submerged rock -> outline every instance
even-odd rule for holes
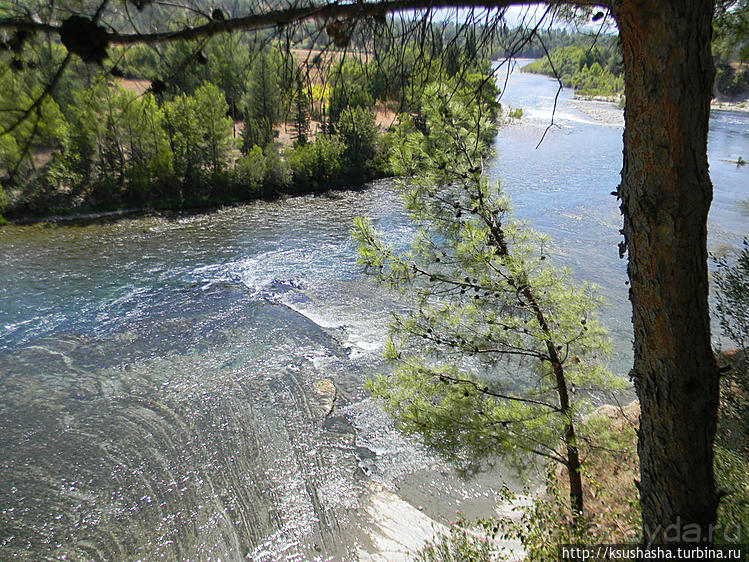
[[[335,408],[337,400],[337,391],[331,379],[325,378],[316,381],[312,384],[314,393],[311,404],[314,413],[318,416],[323,417],[327,417],[332,413]]]

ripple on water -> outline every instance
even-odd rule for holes
[[[218,556],[238,560],[258,549],[271,554],[316,553],[314,545],[330,554],[345,555],[355,528],[353,521],[363,491],[351,474],[358,471],[352,427],[322,424],[331,406],[334,383],[315,385],[323,376],[341,378],[336,342],[309,321],[285,307],[263,305],[240,292],[225,290],[221,299],[212,298],[210,313],[199,305],[169,317],[154,318],[106,338],[67,337],[47,338],[0,359],[3,394],[0,428],[5,486],[0,491],[2,543],[0,551],[34,557],[58,557],[110,559],[166,556],[174,558]],[[315,367],[313,359],[326,358],[324,372]],[[28,377],[28,368],[35,368],[39,376]]]

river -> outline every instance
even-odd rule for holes
[[[366,214],[395,244],[405,244],[412,234],[389,180],[363,190],[245,205],[201,214],[148,217],[89,224],[9,226],[0,230],[0,558],[96,560],[147,559],[254,560],[353,559],[382,550],[379,516],[370,506],[379,489],[392,490],[442,523],[458,508],[470,515],[488,511],[501,478],[496,472],[465,482],[418,445],[402,438],[362,388],[363,379],[384,369],[380,358],[387,320],[397,300],[370,282],[357,265],[349,231],[353,217]],[[618,258],[620,216],[613,192],[620,176],[622,130],[611,107],[612,122],[595,121],[563,90],[552,129],[535,149],[551,118],[555,84],[544,77],[513,72],[502,102],[524,110],[523,119],[500,130],[488,174],[504,184],[513,199],[517,215],[553,237],[553,254],[579,278],[595,282],[609,302],[602,316],[614,339],[613,370],[625,374],[632,354],[624,261]],[[710,220],[710,249],[717,251],[736,245],[747,231],[746,202],[749,171],[725,161],[749,155],[749,116],[721,111],[711,118],[710,161],[715,194]]]

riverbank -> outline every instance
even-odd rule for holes
[[[622,108],[619,107],[617,102],[613,101],[578,96],[574,96],[569,103],[573,108],[587,116],[596,123],[609,126],[613,126],[624,127],[624,114]]]
[[[574,95],[568,104],[573,107],[597,123],[603,125],[624,127],[624,111],[619,105],[619,101],[613,98],[597,97],[590,97]],[[719,111],[749,113],[749,99],[744,101],[719,101],[714,99],[711,103],[711,111]]]
[[[347,184],[343,182],[337,182],[322,190],[316,185],[308,189],[278,190],[266,194],[248,189],[244,197],[235,195],[225,196],[210,196],[186,199],[166,199],[139,206],[119,205],[110,203],[76,206],[71,202],[67,207],[58,200],[56,206],[50,206],[47,210],[27,211],[12,209],[10,213],[0,215],[0,227],[7,225],[27,225],[41,223],[67,224],[72,223],[86,223],[166,214],[197,213],[241,205],[260,200],[270,201],[292,197],[312,195],[323,195],[343,191],[357,191],[363,189],[372,181],[389,177],[387,174],[378,174],[364,180],[356,179]]]
[[[358,553],[358,559],[363,562],[396,562],[413,560],[416,553],[423,550],[427,545],[438,544],[441,539],[450,535],[450,526],[439,523],[392,492],[373,482],[370,502],[365,511],[375,520],[375,526],[366,533],[376,552],[372,554],[361,549]],[[525,508],[530,505],[531,499],[525,496],[520,496],[511,504],[497,504],[490,515],[503,520],[519,521]],[[492,543],[503,555],[502,559],[508,562],[518,562],[525,559],[525,551],[520,541],[512,539],[497,539]]]
[[[713,99],[711,102],[711,109],[714,110],[749,113],[749,95],[746,99],[740,100],[723,100]]]
[[[634,542],[638,540],[641,525],[635,484],[639,473],[639,464],[636,449],[636,430],[640,413],[639,403],[634,401],[624,406],[602,405],[588,415],[585,420],[598,426],[597,433],[608,445],[587,452],[586,464],[589,480],[586,484],[585,504],[590,523],[587,536],[593,540],[609,542],[623,541]],[[484,536],[479,528],[452,527],[457,521],[448,522],[434,512],[438,494],[424,496],[431,506],[425,507],[408,499],[408,489],[423,491],[436,483],[421,472],[414,474],[410,486],[387,487],[373,480],[366,484],[368,498],[363,507],[366,523],[354,543],[361,545],[356,554],[358,560],[370,562],[405,561],[429,549],[456,548],[464,533],[480,539]],[[716,443],[716,473],[719,483],[729,487],[737,497],[723,502],[719,517],[720,541],[737,541],[736,533],[746,521],[744,459],[741,447],[730,450]],[[478,514],[457,510],[466,522],[488,517],[520,524],[534,508],[535,499],[542,500],[541,517],[559,515],[544,511],[543,502],[554,501],[542,486],[530,495],[519,495],[511,502],[500,502]],[[493,539],[492,546],[508,561],[515,562],[525,559],[526,548],[519,539]],[[735,350],[721,354],[721,363],[727,362],[733,367],[731,372],[745,372],[746,368],[740,364],[739,354]],[[734,413],[724,407],[719,426],[719,440],[725,438],[727,423]],[[557,490],[564,498],[567,494],[563,469],[555,470]],[[731,383],[723,391],[724,399],[735,392]],[[442,483],[441,488],[454,489]],[[452,495],[448,499],[454,501],[456,496]]]

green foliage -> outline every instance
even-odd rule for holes
[[[591,519],[587,520],[585,525],[569,526],[569,507],[554,476],[549,473],[546,480],[545,493],[534,497],[532,502],[528,500],[530,491],[526,489],[524,496],[519,496],[505,487],[502,491],[502,503],[510,507],[510,513],[501,517],[492,517],[469,521],[461,517],[451,525],[449,534],[443,534],[429,542],[416,553],[414,560],[426,562],[445,562],[515,560],[515,556],[506,545],[512,543],[521,545],[525,555],[524,560],[531,562],[545,562],[558,559],[560,545],[565,544],[595,544],[598,538],[586,532],[590,528]]]
[[[715,84],[718,91],[723,94],[730,96],[734,96],[740,94],[749,89],[749,70],[743,69],[736,69],[730,64],[719,62],[716,66]]]
[[[64,153],[64,164],[61,169],[60,178],[63,184],[72,188],[77,192],[81,191],[94,183],[99,183],[100,178],[108,171],[98,148],[103,145],[104,131],[100,118],[105,112],[104,99],[108,94],[106,81],[97,81],[88,88],[74,94],[74,102],[69,109],[69,119],[71,126],[71,136],[69,150]]]
[[[716,270],[713,276],[716,292],[716,298],[715,311],[718,318],[722,334],[736,345],[745,362],[749,351],[749,238],[744,238],[743,247],[732,264],[727,258],[714,258]]]
[[[617,39],[615,35],[591,33],[585,33],[578,31],[571,31],[567,28],[556,29],[556,28],[539,29],[537,33],[528,38],[528,28],[522,26],[515,28],[504,27],[496,30],[495,34],[489,40],[484,56],[491,60],[500,60],[510,55],[520,58],[543,58],[547,51],[552,52],[568,46],[576,46],[587,48],[594,44],[604,49],[616,48]],[[560,15],[565,8],[560,6]],[[585,19],[585,23],[589,22],[589,16]]]
[[[455,42],[451,42],[448,46],[445,52],[444,61],[445,70],[448,77],[452,78],[457,74],[461,67],[461,61],[460,50]]]
[[[302,145],[306,144],[308,140],[308,136],[310,128],[310,117],[311,101],[309,93],[301,78],[298,76],[296,90],[294,96],[294,107],[295,111],[293,124],[294,134],[294,140],[295,144]]]
[[[617,48],[602,49],[591,47],[571,45],[551,52],[551,62],[548,57],[539,59],[525,66],[524,70],[552,76],[556,73],[564,86],[574,88],[577,93],[588,96],[613,96],[623,91],[624,86],[621,65],[621,56]]]
[[[299,190],[310,188],[316,191],[333,187],[340,180],[340,176],[343,169],[342,158],[345,148],[344,144],[336,137],[329,137],[319,136],[314,142],[301,146],[297,146],[285,152],[285,159],[293,174],[293,181]]]
[[[587,450],[584,474],[588,512],[579,526],[569,525],[569,506],[565,497],[567,490],[560,472],[550,465],[541,488],[525,488],[520,496],[505,487],[502,492],[503,515],[470,522],[460,518],[457,522],[460,530],[468,529],[471,536],[485,539],[476,546],[481,547],[479,560],[493,560],[506,559],[506,545],[519,543],[530,561],[557,560],[559,547],[563,544],[634,543],[640,540],[641,520],[636,488],[633,483],[637,475],[636,439],[632,416],[636,416],[640,407],[632,404],[612,414],[610,409],[588,417],[589,429],[597,437],[597,447]],[[440,537],[441,550],[451,550],[463,540],[452,528],[450,534]]]
[[[328,117],[331,123],[337,123],[342,112],[347,108],[371,108],[374,104],[374,99],[370,91],[366,68],[363,63],[350,61],[339,65],[332,72],[332,85],[328,110]]]
[[[117,49],[112,52],[117,58],[121,58],[120,68],[126,78],[153,80],[160,77],[160,73],[163,59],[154,46],[137,44],[125,49]]]
[[[518,517],[493,520],[495,526],[501,539],[519,541],[524,547],[527,562],[546,562],[557,559],[559,555],[559,546],[563,544],[582,544],[595,542],[587,532],[590,527],[590,519],[582,525],[574,526],[566,524],[568,517],[568,506],[553,475],[549,474],[546,479],[545,494],[537,497],[529,504],[518,503],[518,497],[505,489],[505,502],[518,505],[515,510]]]
[[[247,188],[248,192],[252,195],[261,193],[264,181],[264,157],[262,149],[255,144],[247,153],[239,157],[234,166],[233,173],[235,182]]]
[[[41,104],[38,111],[33,112],[9,133],[0,135],[0,174],[11,176],[22,183],[31,176],[33,151],[38,148],[59,149],[67,142],[69,132],[67,123],[55,100],[47,96]],[[40,74],[36,71],[14,71],[5,66],[0,72],[0,94],[2,98],[3,106],[0,112],[0,130],[4,130],[12,126],[23,118],[24,112],[42,93],[43,87]]]
[[[457,520],[451,522],[448,534],[441,534],[429,541],[413,555],[413,560],[420,562],[462,562],[466,561],[479,562],[487,562],[500,559],[500,550],[492,543],[497,533],[485,525],[473,523],[465,519],[462,515],[458,514]]]
[[[125,190],[127,198],[142,199],[152,187],[168,182],[173,174],[171,149],[165,130],[165,116],[150,93],[139,97],[133,93],[111,86],[105,81],[99,81],[87,90],[76,94],[76,104],[70,108],[71,131],[70,141],[50,167],[50,179],[59,184],[66,185],[81,193],[88,185],[96,185],[98,189],[108,185],[114,185]]]
[[[119,87],[117,80],[102,76],[92,81],[87,67],[74,58],[52,94],[12,134],[0,136],[0,174],[12,177],[13,199],[6,208],[7,214],[41,213],[53,206],[114,207],[133,204],[169,206],[330,188],[358,183],[384,173],[392,173],[386,153],[394,136],[381,136],[372,117],[374,99],[418,113],[424,89],[444,78],[439,62],[428,60],[415,48],[384,53],[368,62],[348,59],[329,67],[318,63],[320,82],[305,85],[303,69],[277,44],[250,43],[240,34],[220,34],[206,41],[170,42],[153,46],[110,47],[110,60],[117,65],[111,74],[164,83],[157,93],[134,94]],[[64,46],[31,38],[22,70],[10,69],[14,53],[0,51],[0,95],[3,106],[0,125],[6,126],[22,114],[53,76],[66,53]],[[463,85],[453,84],[456,94],[467,100],[472,88],[481,99],[497,97],[493,79],[487,79],[488,66],[470,63],[463,73],[471,77]],[[287,150],[282,157],[276,144],[276,126],[285,120],[293,127],[295,144],[312,146],[306,150]],[[245,156],[235,161],[234,121],[243,120],[241,149]],[[311,115],[320,120],[328,139],[311,139]],[[31,155],[43,153],[44,165],[33,167]],[[326,107],[335,118],[326,124]],[[19,187],[27,190],[19,200]]]
[[[623,78],[614,76],[609,70],[602,69],[597,62],[590,66],[576,72],[570,80],[570,84],[579,94],[593,96],[608,96],[615,95],[623,91],[624,87]]]
[[[743,540],[749,532],[749,479],[745,469],[749,461],[749,239],[744,239],[742,248],[734,260],[723,258],[714,258],[716,270],[713,276],[716,292],[714,309],[724,338],[728,339],[737,349],[721,355],[721,362],[726,363],[729,369],[721,379],[721,398],[715,454],[716,481],[729,494],[720,500],[718,515],[719,524],[717,540],[727,542]]]
[[[172,153],[164,127],[165,123],[164,113],[157,105],[153,95],[149,93],[138,98],[134,93],[121,91],[119,102],[122,106],[122,123],[125,148],[127,154],[126,177],[130,195],[142,199],[149,188],[157,184],[164,183],[173,177]]]
[[[488,122],[492,124],[484,130],[481,140],[487,143],[493,138],[497,130],[496,123],[500,117],[501,107],[497,100],[500,93],[495,81],[486,77],[491,75],[490,69],[485,66],[475,63],[474,67],[463,75],[460,82],[453,82],[457,97],[466,106],[476,105],[488,114]]]
[[[206,163],[212,175],[216,175],[222,171],[226,164],[229,152],[234,145],[232,120],[228,116],[228,106],[224,97],[216,85],[212,84],[205,84],[196,91],[194,96],[195,102],[196,119],[199,125],[199,133],[202,138],[200,145],[206,156],[202,159]]]
[[[173,150],[174,168],[183,183],[190,185],[198,184],[202,162],[202,156],[199,146],[201,139],[198,125],[195,100],[190,96],[182,94],[164,106],[168,133],[170,138],[170,144]]]
[[[352,173],[366,177],[366,170],[371,167],[371,163],[378,153],[377,139],[378,133],[374,115],[370,109],[356,106],[345,108],[340,115],[336,128],[338,137],[345,147],[342,155],[344,166],[348,167]]]
[[[212,38],[203,52],[206,62],[205,64],[198,64],[198,70],[208,83],[215,84],[223,93],[228,106],[228,113],[234,120],[243,116],[242,100],[246,96],[248,87],[248,69],[252,68],[251,51],[242,41],[240,35],[234,34],[221,34]]]
[[[622,385],[605,370],[608,342],[594,312],[601,302],[590,285],[574,286],[568,272],[553,267],[547,258],[549,241],[512,218],[507,197],[497,185],[490,184],[481,173],[487,149],[481,141],[482,129],[492,127],[484,108],[463,106],[451,97],[449,88],[437,88],[427,96],[424,110],[428,134],[405,131],[394,148],[394,169],[415,178],[400,184],[408,214],[417,231],[409,252],[398,252],[383,242],[367,219],[357,218],[352,234],[359,245],[360,261],[377,280],[401,291],[410,304],[407,312],[394,314],[385,354],[394,371],[370,381],[368,387],[397,420],[402,431],[416,436],[447,459],[468,470],[501,452],[522,464],[540,458],[568,464],[568,449],[564,444],[570,425],[579,426],[581,438],[594,439],[585,429],[582,417],[591,394]],[[576,395],[566,410],[561,404],[559,383],[572,393],[575,387],[587,388],[586,396]]]
[[[461,517],[451,525],[449,534],[442,534],[419,551],[415,557],[418,560],[440,561],[465,560],[508,560],[506,548],[499,546],[509,541],[520,543],[526,554],[526,560],[544,562],[557,559],[560,545],[565,544],[636,543],[641,540],[640,508],[636,490],[631,483],[637,476],[637,457],[631,427],[623,433],[605,423],[599,427],[609,434],[605,448],[593,452],[595,471],[587,471],[585,475],[588,486],[593,492],[597,504],[582,526],[575,527],[565,524],[569,515],[563,486],[557,473],[548,471],[541,492],[526,488],[520,496],[504,487],[501,496],[506,507],[504,516],[469,521]],[[715,446],[715,473],[718,486],[730,493],[719,502],[718,521],[714,537],[717,543],[734,543],[743,541],[749,528],[749,479],[746,472],[747,457],[721,446]],[[630,482],[630,490],[617,490],[621,480]],[[464,556],[456,555],[460,551]]]
[[[224,97],[215,85],[207,84],[198,89],[193,97],[183,94],[164,106],[167,126],[174,155],[174,169],[178,174],[182,171],[181,181],[188,185],[200,184],[206,172],[209,176],[217,176],[223,171],[229,152],[233,146],[233,123],[226,115],[228,108]]]
[[[518,119],[522,118],[523,112],[522,108],[515,108],[510,110],[507,114],[509,118],[514,119]]]
[[[718,524],[715,538],[716,542],[732,543],[745,541],[749,530],[749,476],[746,469],[749,460],[749,456],[746,451],[740,452],[720,446],[715,446],[715,460],[716,482],[719,487],[728,492],[728,495],[721,499],[718,509]]]
[[[276,146],[271,144],[267,146],[264,151],[263,170],[263,190],[264,195],[271,195],[274,191],[284,192],[292,181],[292,171],[289,166],[289,164],[282,159]]]
[[[245,152],[255,145],[264,147],[273,140],[272,128],[281,118],[284,104],[281,86],[281,71],[283,64],[281,60],[267,52],[261,52],[255,58],[250,77],[246,95],[243,103],[243,113],[245,121],[242,146]]]
[[[273,143],[274,139],[274,133],[273,126],[267,118],[260,118],[256,119],[250,118],[244,122],[241,134],[241,144],[242,152],[245,153],[254,146],[260,146],[264,147]]]
[[[712,47],[713,53],[717,60],[724,63],[737,61],[744,62],[749,62],[749,0],[720,0],[717,4],[713,24],[713,43]]]

